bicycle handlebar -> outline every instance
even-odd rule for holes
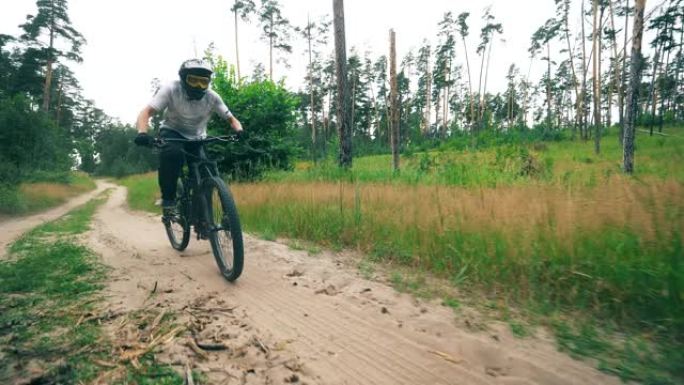
[[[200,143],[227,142],[237,142],[239,138],[237,135],[228,135],[230,136],[207,137],[199,139],[173,138],[155,138],[153,144],[158,147],[162,145],[166,142],[196,143]]]

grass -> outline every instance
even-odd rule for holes
[[[450,282],[464,297],[443,299],[447,307],[476,299],[489,304],[506,319],[507,307],[515,308],[536,325],[550,326],[555,331],[561,348],[573,354],[598,358],[601,369],[631,380],[670,384],[684,377],[683,360],[672,361],[667,357],[678,357],[684,341],[684,252],[682,246],[684,223],[684,136],[681,129],[669,131],[670,137],[637,137],[637,174],[628,178],[620,172],[620,151],[615,138],[604,138],[602,155],[593,154],[592,143],[577,142],[539,143],[500,146],[476,150],[417,153],[403,159],[404,169],[399,173],[390,172],[388,156],[375,156],[356,159],[351,173],[323,164],[315,167],[301,163],[293,173],[271,173],[264,183],[231,185],[245,230],[275,238],[303,239],[333,249],[348,247],[367,253],[372,261],[386,263],[416,272],[426,272]],[[389,278],[395,288],[421,296],[432,296],[420,274],[408,274],[395,271]],[[131,182],[131,198],[151,202],[157,187]],[[517,319],[508,322],[514,335],[522,337],[531,333],[526,323]],[[374,274],[365,262],[359,266],[362,276]],[[634,354],[634,346],[643,346],[648,355]]]
[[[355,158],[351,171],[340,170],[333,159],[314,166],[309,162],[300,162],[292,172],[282,171],[269,172],[266,176],[266,181],[279,182],[329,182],[334,181],[412,185],[447,185],[467,187],[495,187],[537,184],[578,187],[598,185],[605,178],[621,173],[622,150],[615,136],[611,135],[603,138],[601,155],[595,155],[591,142],[567,141],[543,143],[515,144],[487,147],[483,149],[467,147],[463,150],[453,151],[443,148],[435,150],[405,154],[401,156],[401,169],[398,173],[391,171],[391,155],[380,155]],[[663,137],[638,134],[636,156],[636,178],[684,181],[684,168],[678,166],[684,161],[684,128],[667,128],[666,133],[676,136]]]
[[[87,231],[91,217],[103,198],[91,201],[57,220],[35,228],[11,245],[8,258],[0,262],[0,348],[0,383],[9,383],[19,378],[28,379],[35,383],[88,383],[109,369],[99,364],[111,360],[111,345],[100,326],[94,322],[83,321],[87,314],[94,312],[101,298],[99,293],[107,271],[92,251],[78,244],[74,237]],[[183,384],[182,379],[169,368],[154,362],[152,354],[143,357],[139,370],[129,365],[121,383],[156,384]]]
[[[0,213],[16,215],[36,212],[57,206],[65,202],[70,198],[91,190],[96,188],[95,182],[86,174],[79,172],[70,173],[64,181],[31,182],[23,183],[18,186],[0,186]]]

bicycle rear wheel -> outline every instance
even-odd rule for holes
[[[234,281],[242,274],[244,254],[242,233],[237,210],[231,194],[224,182],[218,178],[212,177],[205,180],[203,191],[206,202],[206,218],[210,221],[209,238],[214,255],[220,271],[226,280]]]
[[[163,218],[164,223],[167,235],[172,247],[178,251],[182,251],[186,249],[189,243],[190,237],[190,224],[188,219],[189,211],[189,204],[184,195],[185,188],[181,180],[179,180],[176,192],[176,203],[175,214],[170,218]]]

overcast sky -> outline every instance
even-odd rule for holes
[[[231,63],[235,63],[234,24],[230,10],[233,0],[69,0],[72,25],[86,37],[88,43],[83,49],[83,64],[71,65],[84,90],[84,94],[108,114],[126,123],[133,123],[138,112],[151,98],[151,80],[156,77],[166,81],[175,79],[180,62],[203,52],[210,42],[214,42],[218,53]],[[479,71],[479,61],[474,50],[478,43],[484,7],[491,6],[493,15],[503,24],[505,42],[498,37],[493,48],[488,89],[501,92],[505,86],[505,74],[513,62],[526,73],[530,62],[527,51],[532,33],[555,13],[554,0],[459,0],[432,0],[414,1],[392,0],[345,0],[347,48],[357,47],[360,54],[370,50],[373,58],[388,52],[388,32],[391,27],[396,30],[399,61],[409,49],[417,49],[425,38],[436,42],[437,24],[447,10],[457,14],[466,11],[470,12],[469,59],[475,88]],[[240,55],[243,76],[251,73],[255,63],[268,63],[268,46],[259,39],[260,31],[253,20],[252,25],[240,24]],[[332,14],[332,0],[280,0],[285,17],[294,25],[305,26],[308,14],[313,19]],[[27,14],[36,14],[35,0],[4,0],[0,17],[0,33],[16,35]],[[307,62],[303,43],[297,43],[290,59],[291,69],[275,66],[274,78],[284,77],[289,88],[300,88]],[[572,19],[574,26],[579,24],[579,0],[573,0]],[[537,81],[544,66],[539,63],[532,70],[532,80]],[[457,46],[457,62],[465,64],[461,42]],[[647,11],[657,3],[651,0],[647,7]]]

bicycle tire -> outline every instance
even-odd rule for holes
[[[244,258],[243,238],[237,209],[229,189],[221,179],[211,176],[204,181],[202,190],[205,201],[206,217],[209,222],[210,228],[208,233],[213,253],[220,271],[224,278],[229,281],[234,281],[242,274]]]
[[[189,213],[188,201],[185,197],[185,189],[181,180],[178,180],[178,183],[176,193],[176,217],[169,219],[164,219],[164,223],[167,235],[172,247],[176,250],[181,251],[185,250],[189,244],[191,229],[188,217]]]

